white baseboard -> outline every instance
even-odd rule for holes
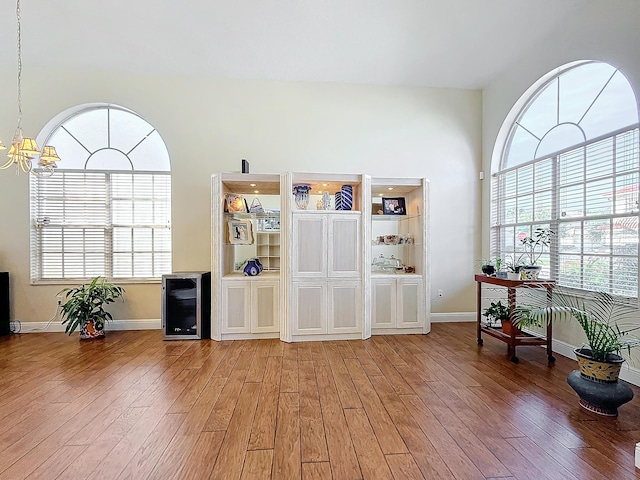
[[[161,329],[161,319],[136,319],[134,320],[115,320],[108,322],[105,327],[105,330],[142,330]],[[59,323],[59,321],[56,321],[48,325],[47,322],[21,322],[19,333],[32,333],[55,332],[64,332],[66,326]]]
[[[620,372],[620,379],[637,386],[640,386],[640,370],[629,365],[629,363],[625,361]],[[553,340],[552,348],[553,352],[575,360],[576,358],[573,350],[577,347],[561,341]]]
[[[462,322],[476,322],[476,312],[455,312],[453,313],[431,313],[431,323],[439,323]]]

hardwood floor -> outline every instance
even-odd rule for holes
[[[434,324],[430,335],[380,336],[365,341],[321,342],[288,344],[273,340],[231,341],[163,341],[161,331],[108,332],[107,339],[88,343],[56,333],[14,335],[0,338],[0,479],[291,479],[561,479],[640,479],[634,464],[635,443],[640,441],[640,389],[633,401],[622,407],[618,419],[599,417],[578,407],[578,398],[564,380],[576,363],[560,356],[555,366],[548,367],[544,348],[519,347],[520,365],[514,365],[506,358],[506,344],[487,337],[482,348],[475,343],[475,324]]]

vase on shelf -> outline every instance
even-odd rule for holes
[[[293,186],[293,193],[295,196],[295,201],[296,205],[299,210],[306,210],[308,206],[309,200],[309,192],[311,189],[311,185],[307,184],[297,184]]]
[[[330,197],[329,192],[325,191],[323,193],[321,202],[323,211],[324,210],[329,210],[330,208]]]
[[[342,210],[342,194],[339,190],[338,192],[335,192],[334,199],[335,206],[335,210]]]
[[[353,189],[352,185],[346,184],[341,186],[341,196],[342,206],[341,210],[351,210],[353,205]]]

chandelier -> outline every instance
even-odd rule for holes
[[[56,164],[60,160],[53,146],[46,145],[41,152],[33,138],[23,136],[22,127],[22,91],[21,87],[22,73],[21,28],[21,17],[20,0],[17,0],[16,14],[17,20],[17,64],[18,116],[17,127],[13,137],[11,145],[8,151],[9,160],[0,167],[0,169],[6,169],[15,164],[17,175],[21,171],[38,175],[44,173],[49,175],[53,174]],[[35,156],[39,156],[38,166],[37,170],[33,168],[32,161]],[[0,139],[0,150],[5,150],[6,148]]]

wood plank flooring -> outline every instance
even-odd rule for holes
[[[83,342],[60,333],[26,334],[0,337],[0,480],[35,479],[427,479],[640,479],[634,464],[635,443],[640,441],[640,390],[634,387],[636,398],[621,408],[618,419],[600,417],[579,408],[577,396],[566,383],[566,375],[576,367],[575,362],[559,356],[555,366],[548,367],[544,348],[518,347],[519,365],[509,362],[505,344],[489,337],[482,348],[475,344],[475,324],[434,324],[429,335],[380,336],[364,341],[322,342],[288,344],[273,340],[229,341],[163,341],[161,331],[109,331],[106,340]]]

